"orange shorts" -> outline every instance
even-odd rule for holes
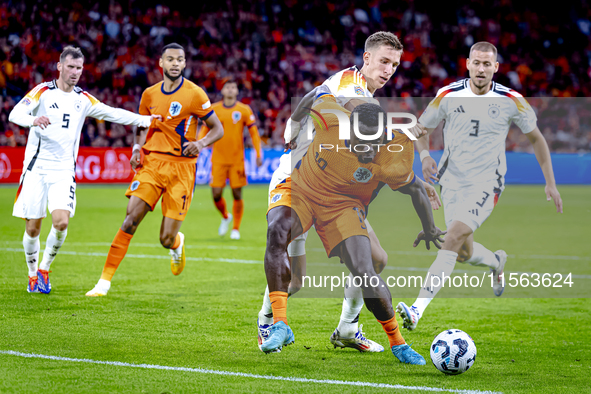
[[[151,152],[144,157],[143,165],[138,170],[125,194],[128,197],[135,196],[146,202],[152,211],[162,195],[162,208],[163,216],[182,221],[184,220],[191,204],[195,183],[196,160],[192,158],[180,158],[156,152]]]
[[[292,194],[291,178],[287,178],[285,182],[279,183],[270,195],[271,201],[267,213],[272,209],[278,206],[287,206],[292,208],[296,213],[301,223],[304,232],[308,231],[312,225],[314,225],[326,251],[328,257],[332,257],[334,248],[344,240],[353,236],[360,235],[368,237],[368,230],[365,220],[365,210],[363,206],[358,200],[343,196],[337,201],[333,200],[330,205],[323,205],[312,202],[301,193]]]
[[[273,208],[277,206],[284,206],[291,207],[291,178],[288,176],[285,180],[277,184],[275,188],[270,193],[270,201],[267,213]]]
[[[244,162],[233,164],[212,164],[212,180],[210,184],[211,187],[220,188],[224,187],[228,178],[230,181],[230,187],[234,189],[243,187],[247,185],[247,178],[245,173]]]

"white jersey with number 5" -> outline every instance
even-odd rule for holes
[[[151,118],[120,109],[113,108],[102,103],[91,95],[77,86],[70,92],[65,92],[58,88],[55,81],[39,84],[24,97],[14,108],[10,113],[9,120],[23,127],[30,127],[30,132],[27,141],[23,171],[36,169],[49,170],[74,170],[79,145],[81,129],[87,116],[127,125],[133,124],[142,127],[148,127],[151,122]],[[47,116],[51,124],[43,129],[37,126],[33,126],[33,121],[39,116]]]
[[[505,141],[512,121],[526,134],[534,130],[536,126],[537,118],[534,111],[524,98],[517,92],[494,82],[489,92],[484,95],[473,94],[468,78],[440,89],[420,118],[419,123],[428,128],[435,128],[444,119],[444,151],[439,164],[439,181],[442,186],[455,189],[473,185],[494,182],[500,188],[504,188],[504,177],[506,172]]]
[[[365,78],[356,66],[352,66],[337,73],[325,80],[316,94],[315,100],[326,94],[331,94],[335,96],[339,104],[343,106],[352,99],[362,99],[373,98],[373,94],[368,90]],[[313,139],[307,135],[308,122],[312,123],[308,116],[305,120],[304,126],[300,132],[297,141],[297,148],[292,153],[290,175],[293,168],[306,152]]]
[[[335,96],[339,104],[343,106],[349,101],[353,99],[373,99],[373,94],[367,89],[367,81],[356,66],[353,66],[336,73],[323,82],[321,89],[316,94],[316,98],[320,97],[324,94],[331,94]],[[309,117],[306,117],[302,122],[302,128],[297,138],[297,148],[290,152],[283,155],[280,159],[280,164],[274,173],[270,185],[269,192],[274,189],[277,183],[285,179],[290,176],[294,167],[298,161],[302,159],[313,139],[308,137],[307,133]],[[290,127],[288,122],[287,127]]]

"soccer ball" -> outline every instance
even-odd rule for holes
[[[466,371],[474,364],[477,352],[475,344],[472,338],[466,333],[457,329],[450,329],[442,332],[435,338],[431,346],[430,351],[431,360],[438,370],[446,374],[455,375],[460,374]]]

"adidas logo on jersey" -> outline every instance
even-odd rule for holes
[[[464,110],[462,105],[461,105],[452,112],[462,113],[465,113],[465,110]]]
[[[56,104],[58,103],[55,103],[48,108],[50,108],[59,109],[58,105]]]

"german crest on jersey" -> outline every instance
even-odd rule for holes
[[[498,105],[494,104],[491,104],[489,107],[488,113],[490,117],[494,119],[498,117],[500,113],[500,109]]]
[[[169,110],[170,115],[174,117],[180,114],[182,107],[182,105],[178,102],[175,101],[171,103]]]
[[[233,111],[232,114],[232,119],[234,124],[235,124],[241,119],[241,115],[242,115],[240,111]]]
[[[358,86],[355,86],[354,89],[355,93],[358,95],[364,96],[364,92],[362,88]]]
[[[363,167],[359,167],[355,172],[353,175],[354,179],[358,182],[362,183],[366,183],[371,179],[373,175],[369,169]]]

